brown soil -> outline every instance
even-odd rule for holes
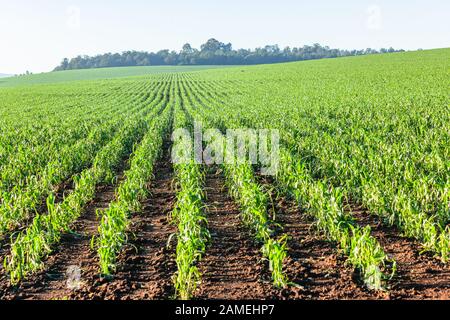
[[[394,259],[397,263],[397,274],[395,278],[390,281],[390,286],[388,294],[391,299],[407,299],[446,300],[450,299],[450,264],[445,265],[430,254],[420,254],[421,246],[419,242],[402,237],[401,232],[394,227],[388,227],[380,221],[380,219],[357,206],[353,206],[353,215],[360,225],[370,225],[372,229],[372,234],[380,243],[383,247],[386,253]]]
[[[11,243],[16,237],[18,233],[24,230],[33,222],[34,214],[27,219],[23,221],[21,226],[13,229],[5,236],[0,241],[0,261],[3,261],[5,257],[9,252]],[[8,295],[5,293],[9,291],[10,298],[15,295],[10,292],[16,291],[8,284],[8,280],[3,267],[3,262],[0,265],[0,297]],[[70,193],[73,189],[72,183],[73,185],[72,179],[70,179],[65,182],[59,185],[58,186],[55,191],[56,198],[54,203],[58,203],[62,201],[64,197],[64,195]],[[37,211],[43,213],[47,213],[47,205],[45,200],[43,200]]]
[[[271,177],[257,175],[258,180],[270,195],[273,203],[269,209],[276,224],[275,228],[279,235],[288,234],[288,257],[285,264],[285,270],[291,284],[288,288],[282,290],[280,298],[285,299],[319,300],[354,299],[372,300],[386,298],[385,294],[372,292],[366,289],[358,280],[358,276],[351,267],[345,265],[345,257],[339,255],[339,250],[335,244],[323,238],[316,229],[313,219],[300,210],[294,201],[278,194],[272,186],[274,182]]]
[[[202,274],[202,281],[196,293],[196,299],[269,299],[275,297],[265,265],[262,261],[260,247],[251,240],[247,230],[242,226],[238,209],[228,195],[224,185],[224,178],[220,172],[208,172],[206,179],[206,185],[205,189],[207,196],[206,204],[208,208],[208,228],[211,234],[211,243],[199,265],[199,269]]]
[[[176,270],[174,258],[174,244],[167,248],[168,240],[171,234],[176,233],[176,228],[168,222],[175,200],[175,193],[172,187],[173,173],[168,151],[169,147],[165,146],[164,160],[158,161],[155,167],[155,176],[150,185],[150,198],[143,202],[143,211],[134,215],[131,220],[131,230],[128,242],[118,259],[118,272],[110,279],[106,279],[99,276],[98,263],[90,268],[85,276],[92,285],[72,294],[71,298],[78,299],[137,300],[167,299],[173,296],[172,276]]]
[[[75,286],[86,286],[83,275],[90,268],[97,265],[95,253],[90,249],[90,241],[97,231],[98,225],[96,214],[96,209],[105,209],[114,198],[114,186],[101,186],[97,188],[96,197],[93,202],[76,222],[72,228],[72,232],[63,235],[62,240],[45,264],[49,266],[45,271],[33,276],[28,280],[23,281],[17,288],[9,287],[3,299],[27,299],[40,300],[61,299],[68,298],[72,292],[69,286],[69,279],[76,279],[77,272],[81,272],[81,278],[79,282],[71,282]]]
[[[289,237],[288,244],[288,258],[285,265],[289,280],[295,284],[282,291],[283,297],[289,299],[325,300],[346,299],[381,299],[384,295],[371,292],[359,284],[353,269],[345,265],[345,258],[339,255],[336,245],[322,238],[315,229],[313,221],[304,215],[293,202],[280,198],[274,203],[276,214],[276,222],[282,226],[282,232],[287,233]]]
[[[369,299],[450,299],[450,266],[443,264],[428,254],[420,254],[420,243],[401,237],[397,228],[384,226],[378,218],[352,204],[354,217],[361,226],[370,225],[375,236],[388,254],[398,262],[397,276],[390,281],[390,288],[385,292],[373,292],[365,289],[351,267],[345,265],[345,258],[339,255],[336,246],[320,237],[314,227],[313,221],[300,211],[295,203],[283,197],[277,197],[272,190],[273,207],[279,235],[286,232],[289,236],[288,247],[289,256],[284,267],[292,285],[282,290],[275,290],[272,285],[266,262],[262,258],[260,249],[241,222],[238,208],[227,194],[222,173],[210,170],[207,175],[205,189],[207,196],[208,217],[211,243],[199,265],[203,279],[195,295],[195,299],[302,299],[306,300]],[[125,300],[170,299],[173,295],[172,275],[176,272],[175,255],[175,243],[166,246],[171,234],[176,233],[176,227],[168,222],[176,198],[172,185],[173,174],[168,152],[169,147],[165,146],[165,155],[155,168],[155,176],[150,186],[151,195],[145,203],[143,212],[132,217],[129,243],[120,255],[118,272],[111,280],[99,276],[98,260],[95,252],[90,247],[91,237],[97,233],[98,221],[95,214],[96,210],[106,208],[115,196],[113,186],[104,186],[97,188],[96,198],[73,227],[73,233],[66,234],[47,262],[48,269],[12,288],[3,272],[0,278],[0,299],[78,299],[82,300],[103,299]],[[78,270],[82,273],[78,288],[68,288],[68,277]],[[259,177],[261,184],[269,190],[272,180]]]
[[[172,188],[172,181],[173,175],[171,163],[169,158],[170,154],[167,146],[164,158],[155,165],[155,176],[150,186],[150,198],[143,203],[143,212],[132,217],[129,243],[125,247],[118,261],[119,268],[117,274],[112,279],[107,279],[99,275],[98,258],[95,251],[91,249],[91,238],[97,234],[99,222],[96,216],[96,209],[106,209],[115,198],[115,186],[104,186],[97,188],[96,197],[92,203],[74,225],[72,229],[73,233],[64,235],[60,243],[45,264],[49,266],[45,271],[32,276],[17,287],[10,286],[7,279],[3,274],[0,280],[0,299],[32,299],[36,300],[69,299],[89,300],[102,299],[132,299],[136,300],[149,299],[165,299],[173,296],[172,282],[171,278],[176,269],[173,243],[170,249],[166,249],[166,245],[171,234],[176,232],[176,228],[168,222],[175,200],[175,194]],[[79,281],[69,283],[67,279],[72,279],[78,271],[81,277]],[[119,184],[122,179],[122,173],[119,177]],[[68,283],[75,286],[68,288]]]
[[[420,243],[402,237],[400,231],[393,227],[386,227],[376,216],[371,215],[360,207],[351,205],[355,220],[362,226],[370,225],[372,229],[372,235],[380,242],[386,253],[397,262],[397,273],[395,278],[389,281],[389,289],[384,292],[375,292],[365,289],[358,277],[350,267],[345,266],[345,258],[336,254],[338,249],[331,243],[320,238],[315,230],[312,220],[301,213],[297,206],[292,202],[280,196],[274,204],[277,222],[282,226],[282,230],[290,236],[289,245],[289,257],[285,267],[291,281],[300,285],[300,288],[294,287],[283,291],[283,295],[297,299],[428,299],[450,299],[450,266],[442,263],[428,254],[420,254]],[[259,177],[265,186],[269,186],[271,179],[266,179]]]

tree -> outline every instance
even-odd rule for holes
[[[192,54],[193,50],[190,44],[188,43],[187,43],[183,45],[182,49],[182,53],[185,54]]]
[[[213,38],[210,38],[205,44],[201,45],[201,52],[215,52],[220,49],[223,44],[217,40]]]
[[[184,44],[180,52],[165,50],[161,50],[157,52],[147,52],[127,51],[120,53],[108,53],[92,57],[86,56],[78,56],[69,60],[66,57],[54,71],[77,69],[129,66],[172,65],[237,65],[260,64],[327,58],[331,58],[378,53],[378,51],[370,48],[363,50],[346,50],[332,49],[327,46],[322,46],[316,43],[311,46],[307,45],[300,47],[285,47],[282,51],[278,45],[269,45],[252,50],[250,49],[242,49],[234,50],[231,43],[223,43],[214,38],[210,38],[206,43],[202,44],[200,50],[194,48],[188,43]],[[390,52],[401,52],[404,50],[396,50],[392,48],[386,49],[381,49],[381,53]]]

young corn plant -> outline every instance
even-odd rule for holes
[[[339,244],[342,251],[347,257],[347,262],[360,271],[363,280],[368,288],[375,290],[384,290],[386,286],[386,281],[392,278],[396,270],[396,262],[389,258],[375,238],[371,236],[371,230],[369,226],[362,228],[357,225],[349,214],[344,212],[342,203],[343,195],[342,190],[332,188],[326,182],[312,180],[303,164],[292,156],[287,150],[283,149],[281,157],[280,169],[276,178],[281,187],[290,195],[315,219],[318,229],[331,240]],[[387,268],[392,268],[389,274],[384,273]]]
[[[283,235],[278,239],[273,239],[273,231],[270,227],[272,222],[268,216],[268,197],[260,185],[256,182],[252,166],[244,161],[235,159],[235,164],[229,165],[223,165],[228,188],[233,199],[239,204],[243,223],[249,228],[257,241],[262,245],[262,254],[264,258],[268,260],[274,286],[278,288],[285,288],[289,284],[288,279],[283,269],[285,260],[287,256],[287,236]],[[201,108],[191,108],[191,112],[196,115],[196,118],[206,122],[210,127],[218,119],[212,116],[199,115]],[[187,96],[186,100],[193,102],[192,99]],[[221,153],[220,149],[215,152]],[[194,92],[192,97],[196,98]],[[219,146],[210,146],[214,148]]]
[[[39,206],[49,194],[54,193],[58,186],[91,165],[98,150],[111,140],[123,122],[123,117],[126,112],[120,104],[126,102],[125,96],[120,96],[118,100],[113,102],[109,107],[107,116],[98,117],[97,115],[91,115],[93,118],[91,126],[86,126],[87,134],[74,143],[66,144],[57,147],[58,151],[53,154],[48,149],[47,152],[51,158],[37,175],[27,176],[23,183],[18,183],[9,191],[4,191],[0,196],[3,200],[0,205],[0,238],[24,225],[26,221],[33,217],[35,211],[39,210]],[[131,96],[129,112],[143,114],[141,103],[145,103],[155,98],[157,89],[147,100],[141,100],[140,95]],[[55,143],[67,135],[67,131],[54,138],[53,142]],[[75,122],[71,124],[76,128]],[[6,175],[5,170],[1,173]],[[154,85],[155,90],[158,85]]]
[[[179,189],[177,193],[177,202],[172,217],[178,228],[176,254],[177,272],[174,277],[176,293],[183,301],[191,298],[201,279],[201,275],[197,268],[196,264],[202,257],[206,250],[206,246],[210,239],[210,235],[207,229],[207,220],[204,211],[204,194],[202,188],[204,178],[204,174],[201,170],[199,164],[191,163],[192,164],[179,165],[175,166],[176,177]]]
[[[210,235],[207,226],[207,219],[205,214],[204,205],[205,194],[203,190],[205,174],[201,166],[192,159],[183,162],[174,164],[176,182],[178,187],[176,204],[172,214],[173,222],[178,226],[177,238],[176,259],[177,271],[173,278],[175,288],[176,292],[176,296],[183,300],[188,300],[192,297],[201,280],[201,274],[197,268],[197,264],[201,259],[206,250],[207,245],[210,240]],[[191,128],[192,124],[188,119],[188,114],[184,109],[181,101],[177,98],[174,124],[176,128]],[[184,139],[176,142],[175,150],[184,150],[183,145],[190,142]],[[177,159],[180,155],[175,155]],[[190,146],[185,145],[186,149]]]
[[[167,134],[171,115],[171,107],[166,107],[166,109],[160,117],[155,119],[149,130],[139,146],[134,153],[130,161],[131,165],[129,170],[125,172],[125,179],[120,185],[117,190],[116,200],[112,202],[106,210],[97,214],[101,217],[98,235],[92,239],[92,247],[96,248],[98,254],[101,273],[108,276],[116,272],[116,263],[117,257],[128,238],[127,233],[129,225],[129,218],[132,213],[136,213],[141,211],[141,204],[148,196],[148,183],[153,175],[154,165],[160,154],[162,147],[164,138]]]
[[[274,286],[278,288],[284,288],[288,286],[288,278],[283,269],[284,262],[287,256],[287,237],[283,236],[278,239],[273,238],[273,231],[270,227],[271,221],[268,215],[268,197],[259,184],[255,180],[252,166],[249,164],[228,164],[224,166],[227,184],[231,195],[240,207],[243,221],[253,233],[256,240],[263,245],[262,250],[263,256],[268,260]]]
[[[68,232],[72,224],[82,214],[83,208],[94,198],[96,185],[102,182],[109,182],[117,167],[123,159],[132,149],[135,142],[140,140],[147,129],[146,121],[134,118],[125,124],[120,134],[101,150],[97,155],[92,167],[83,171],[79,176],[74,178],[75,189],[60,203],[54,205],[54,196],[50,195],[47,202],[49,206],[47,215],[37,215],[30,226],[16,237],[11,244],[10,256],[5,257],[4,264],[6,270],[9,274],[11,283],[16,284],[29,274],[43,269],[46,256],[51,253],[53,245],[59,242],[63,232]]]

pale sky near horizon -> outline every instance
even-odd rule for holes
[[[52,70],[63,58],[86,54],[91,55],[129,50],[157,51],[161,49],[179,50],[186,41],[197,48],[209,38],[214,37],[223,42],[231,42],[234,48],[253,48],[271,44],[293,47],[316,43],[342,49],[356,49],[390,47],[412,50],[450,47],[450,0],[346,0],[339,1],[327,0],[279,0],[275,1],[257,0],[228,0],[219,2],[210,0],[168,0],[164,1],[144,0],[13,0],[0,0],[0,73],[44,72]]]

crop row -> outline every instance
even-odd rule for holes
[[[72,224],[82,213],[85,206],[93,199],[97,185],[103,183],[112,183],[125,158],[137,144],[148,130],[150,121],[165,108],[165,103],[161,103],[153,108],[145,108],[140,112],[122,119],[122,125],[116,136],[98,152],[91,167],[82,171],[79,175],[74,176],[74,190],[59,203],[55,203],[55,196],[51,193],[47,199],[48,214],[42,215],[36,215],[29,227],[12,240],[10,255],[5,258],[5,269],[9,272],[12,283],[16,283],[29,274],[44,268],[44,259],[51,252],[54,245],[60,241],[62,232],[67,232]]]
[[[240,207],[242,221],[246,225],[253,235],[256,241],[262,244],[262,250],[263,257],[269,261],[269,266],[272,276],[273,284],[279,288],[287,287],[289,281],[284,271],[284,263],[287,256],[287,235],[283,235],[277,239],[274,236],[274,231],[271,226],[274,222],[269,218],[268,211],[269,202],[268,195],[263,189],[261,185],[257,183],[252,166],[247,159],[239,159],[235,156],[233,160],[222,165],[225,175],[228,188],[231,196]],[[209,128],[218,126],[223,133],[227,127],[225,122],[225,127],[220,127],[221,123],[214,123],[215,119],[219,119],[212,109],[210,115],[204,106],[201,102],[190,82],[187,81],[182,84],[182,90],[183,96],[188,103],[191,113],[195,115],[196,121],[201,121]],[[222,153],[227,157],[225,150],[220,150],[224,145],[220,143],[211,147],[214,147],[214,153]],[[223,135],[221,141],[226,141]]]
[[[307,174],[300,175],[295,169],[300,164],[285,156],[280,158],[279,170],[277,178],[284,191],[289,195],[295,195],[301,206],[307,210],[314,217],[319,228],[329,239],[340,244],[342,251],[347,257],[347,261],[361,272],[362,278],[370,288],[378,289],[382,288],[386,280],[395,270],[395,262],[391,261],[377,241],[370,234],[370,227],[363,228],[356,225],[351,217],[344,212],[342,197],[339,189],[331,189],[327,182],[316,181]],[[240,128],[243,123],[224,109],[216,99],[209,99],[202,94],[205,90],[215,91],[211,88],[201,88],[196,91],[201,104],[212,108],[210,119],[217,119],[228,128]],[[309,192],[300,194],[301,188],[300,183],[307,184]],[[388,274],[383,273],[387,266],[393,266],[392,271]],[[290,179],[295,179],[295,185],[290,184]],[[282,155],[286,155],[286,151],[282,149]],[[295,190],[296,194],[292,194],[290,190]],[[238,174],[245,176],[244,171]],[[250,124],[250,127],[255,127],[255,124]]]

